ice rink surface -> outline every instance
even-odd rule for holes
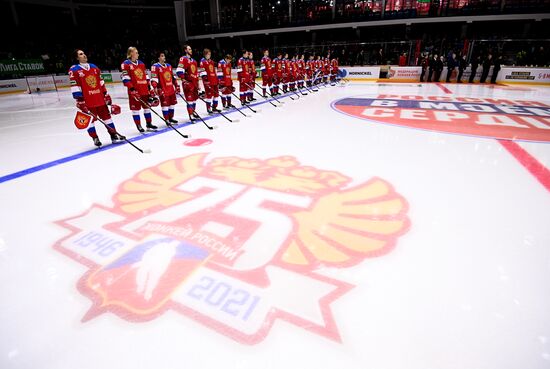
[[[350,83],[344,86],[324,87],[306,96],[289,95],[278,98],[285,104],[277,108],[259,98],[252,110],[228,112],[228,118],[241,120],[233,124],[218,116],[205,121],[219,128],[210,131],[201,123],[188,126],[182,102],[175,109],[180,131],[193,137],[186,141],[153,116],[161,132],[140,136],[133,124],[122,85],[107,86],[115,102],[122,106],[123,114],[113,117],[118,130],[141,148],[151,148],[152,154],[142,154],[127,144],[111,145],[104,126],[96,127],[105,146],[97,151],[86,133],[73,127],[75,108],[69,91],[0,96],[0,297],[0,369],[192,368],[503,369],[550,368],[550,88],[488,85]],[[198,102],[199,113],[205,116],[204,104]]]

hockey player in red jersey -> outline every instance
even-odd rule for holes
[[[323,74],[323,69],[322,71],[323,66],[323,62],[320,55],[317,55],[316,64],[315,62],[316,68],[315,76],[316,74],[317,76],[316,83],[318,84],[322,82]]]
[[[262,75],[262,88],[263,96],[266,97],[268,87],[270,90],[270,94],[273,95],[274,91],[273,82],[274,66],[269,56],[269,50],[264,50],[264,55],[261,60],[260,67]]]
[[[241,104],[245,104],[248,103],[247,96],[250,86],[251,77],[250,68],[250,64],[248,58],[248,51],[243,49],[243,56],[238,60],[237,67],[238,78],[239,82],[239,86],[240,98]]]
[[[296,56],[293,56],[289,61],[289,65],[288,63],[289,69],[289,87],[290,91],[295,91],[296,89],[297,73]]]
[[[323,82],[325,82],[325,83],[329,80],[331,67],[330,64],[330,54],[328,54],[327,57],[323,58],[322,62],[323,78]]]
[[[338,65],[338,60],[335,56],[331,61],[330,69],[331,71],[330,77],[331,83],[335,83],[336,81],[339,68]]]
[[[306,68],[307,84],[310,88],[312,86],[313,80],[315,73],[315,68],[316,70],[314,56],[310,55],[308,60],[306,63]]]
[[[288,92],[288,89],[291,77],[290,61],[288,58],[288,53],[286,53],[283,59],[283,64],[282,62],[283,68],[283,81],[282,79],[283,85],[283,92],[286,93]]]
[[[256,71],[255,62],[253,58],[253,53],[249,51],[248,55],[248,59],[250,75],[249,85],[249,89],[247,93],[247,97],[248,101],[257,101],[254,97],[254,91],[256,80],[257,73]]]
[[[205,98],[207,110],[208,114],[212,114],[221,111],[217,109],[218,103],[219,93],[218,80],[218,76],[215,63],[211,58],[211,51],[208,49],[204,49],[203,54],[204,57],[201,60],[199,68],[199,74],[202,79],[205,91]]]
[[[148,102],[155,97],[155,93],[150,84],[150,79],[146,72],[146,68],[144,63],[138,59],[139,55],[137,48],[133,47],[129,47],[127,51],[127,59],[121,63],[121,74],[124,85],[128,89],[129,105],[135,125],[140,132],[145,132],[141,125],[140,116],[140,110],[143,108],[144,117],[146,122],[146,129],[155,131],[158,128],[152,124],[152,119],[150,107],[142,102]]]
[[[283,81],[284,71],[284,64],[282,54],[283,53],[279,52],[276,59],[273,62],[274,69],[273,76],[273,82],[275,93],[275,95],[280,95],[279,91],[280,85]]]
[[[160,99],[161,107],[164,119],[171,123],[178,123],[178,121],[173,118],[174,114],[175,106],[177,103],[176,93],[180,93],[180,88],[176,79],[174,76],[172,66],[166,62],[166,57],[164,52],[160,52],[158,55],[158,62],[151,66],[151,85],[156,91]]]
[[[299,89],[304,88],[305,75],[306,71],[306,67],[304,59],[306,57],[302,54],[303,55],[300,55],[296,62],[297,70],[297,84]]]
[[[231,100],[232,93],[235,91],[233,84],[231,73],[232,64],[232,57],[229,53],[225,58],[219,61],[218,66],[218,76],[222,102],[224,109],[229,109],[232,107]]]
[[[196,102],[198,99],[199,79],[197,62],[192,57],[192,48],[188,45],[184,45],[184,49],[185,55],[180,58],[176,72],[178,76],[182,81],[184,94],[187,104],[187,109],[191,122],[196,122],[194,120],[199,118],[197,113],[195,112]]]
[[[94,123],[97,117],[106,123],[112,142],[115,143],[126,138],[117,133],[115,126],[111,118],[111,113],[116,114],[120,113],[120,107],[116,105],[112,105],[112,100],[106,89],[104,81],[101,77],[101,73],[99,68],[93,64],[88,63],[87,57],[83,50],[75,50],[74,56],[78,63],[72,66],[69,71],[69,76],[72,95],[76,102],[77,108],[83,112],[91,114],[94,118],[88,127],[87,131],[96,146],[100,147],[102,144],[99,139],[96,131]],[[107,106],[111,104],[111,110]]]

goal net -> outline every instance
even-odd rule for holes
[[[51,74],[52,75],[39,75],[29,76],[25,77],[27,85],[27,92],[31,94],[36,93],[48,91],[58,91],[57,85],[55,81],[55,75]]]

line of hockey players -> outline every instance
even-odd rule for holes
[[[151,108],[160,105],[165,123],[169,125],[176,123],[174,112],[178,95],[185,101],[190,121],[193,123],[200,118],[196,111],[197,99],[204,101],[208,114],[220,113],[218,101],[220,97],[224,109],[236,108],[232,103],[232,96],[238,98],[243,106],[255,100],[254,95],[257,74],[255,61],[252,52],[245,50],[235,64],[237,71],[239,95],[236,95],[231,73],[233,65],[232,55],[227,55],[217,63],[213,61],[210,49],[204,49],[202,58],[198,63],[193,57],[193,49],[188,45],[184,45],[184,54],[180,59],[176,69],[166,62],[166,55],[162,52],[158,54],[158,62],[150,67],[150,77],[146,71],[146,65],[140,60],[137,48],[129,47],[127,51],[127,59],[121,63],[122,81],[128,92],[129,106],[136,128],[141,133],[145,132],[141,122],[141,110],[145,121],[145,128],[152,132],[159,128],[152,123]],[[291,58],[286,54],[278,53],[277,58],[271,59],[268,50],[264,50],[260,65],[263,97],[271,97],[308,88],[321,83],[336,83],[338,71],[338,59],[333,59],[310,56],[306,61],[303,54]],[[102,145],[96,132],[94,122],[98,120],[104,123],[110,134],[113,143],[127,139],[116,131],[111,115],[119,114],[121,110],[119,106],[112,104],[112,100],[106,89],[98,67],[88,62],[87,57],[83,50],[77,49],[73,55],[78,62],[70,68],[69,73],[72,94],[80,111],[91,116],[90,124],[86,126],[88,133],[98,148]],[[201,80],[204,90],[199,93],[200,87]],[[177,78],[181,80],[181,89]]]

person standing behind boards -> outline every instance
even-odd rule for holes
[[[443,70],[444,66],[444,58],[442,55],[441,57],[436,60],[435,59],[434,74],[435,74],[434,78],[434,82],[439,82],[440,80],[441,74]]]
[[[469,83],[473,83],[480,63],[480,56],[475,56],[477,57],[473,58],[471,65],[471,73],[469,79]]]
[[[446,83],[450,83],[450,79],[454,70],[455,70],[457,64],[456,55],[457,54],[453,53],[448,57],[447,62],[447,70]]]
[[[462,83],[462,79],[463,73],[466,68],[468,64],[466,60],[466,55],[464,55],[459,59],[458,64],[458,74],[456,82],[458,83]]]
[[[496,83],[496,80],[499,72],[501,68],[502,58],[503,57],[499,56],[495,58],[493,66],[493,72],[491,78],[491,83],[494,84]]]
[[[482,66],[482,74],[480,79],[480,83],[485,83],[488,76],[489,72],[492,62],[492,54],[488,54],[485,60],[483,61]]]

